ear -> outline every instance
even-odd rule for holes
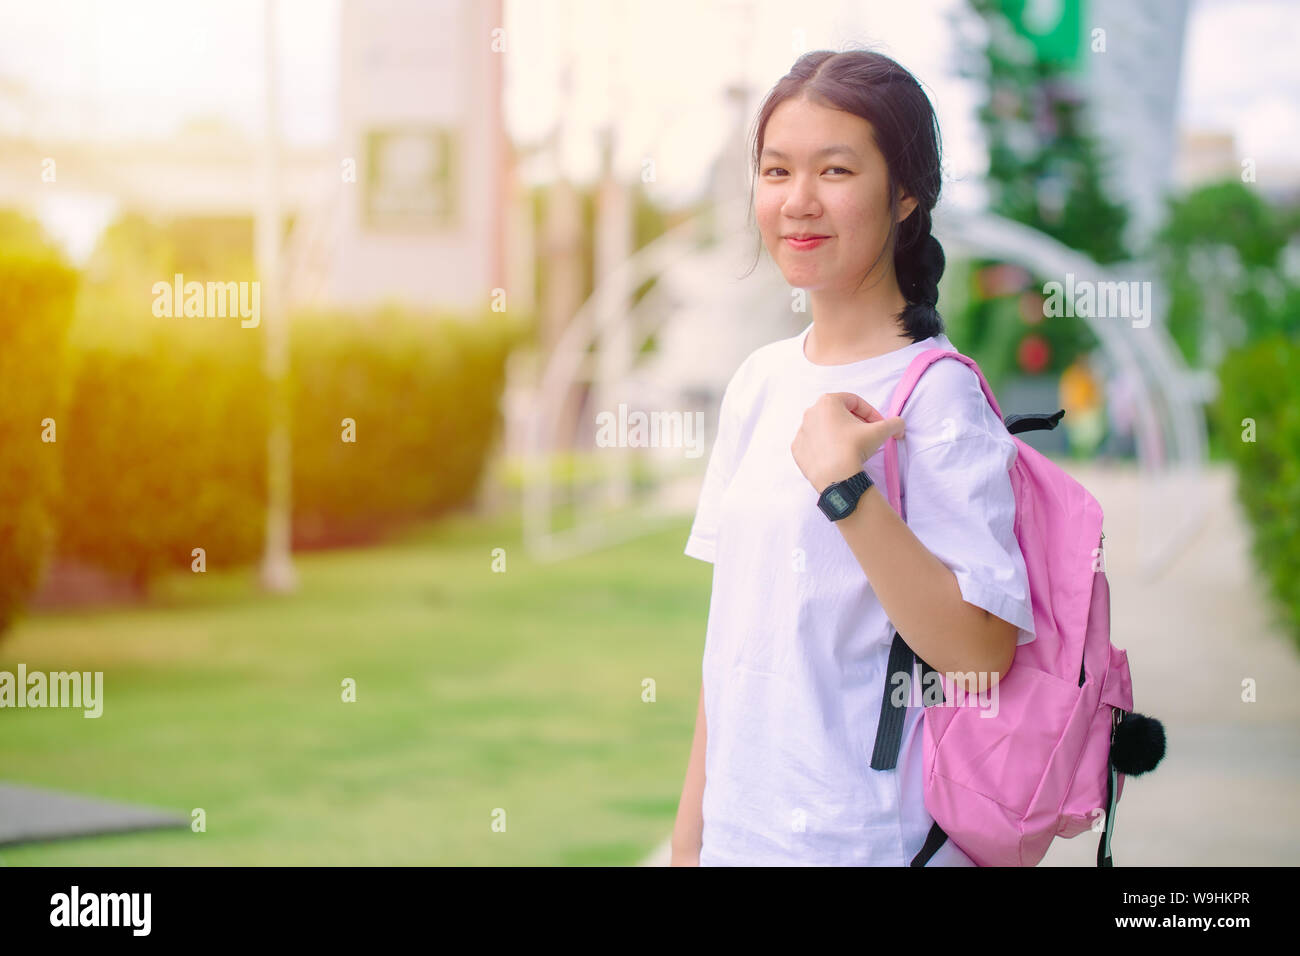
[[[915,209],[918,203],[916,198],[904,193],[902,186],[898,187],[899,195],[899,213],[897,222],[901,223],[907,219]]]

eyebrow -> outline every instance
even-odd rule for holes
[[[824,156],[835,154],[845,154],[857,158],[857,153],[850,146],[842,144],[835,144],[822,148],[812,155],[814,159]],[[779,150],[771,149],[765,147],[762,155],[785,160],[790,159],[787,155]]]

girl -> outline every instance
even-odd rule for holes
[[[876,770],[870,766],[894,630],[939,673],[980,672],[993,689],[1034,627],[1024,560],[1013,531],[1015,505],[1008,472],[1017,451],[1013,440],[984,397],[975,373],[958,361],[931,365],[906,405],[906,421],[880,415],[909,361],[928,348],[952,349],[935,306],[945,255],[929,229],[941,182],[937,124],[930,102],[913,76],[888,57],[868,51],[806,53],[768,95],[761,109],[753,148],[757,222],[763,243],[790,285],[807,292],[813,321],[797,336],[765,345],[747,356],[723,392],[718,430],[685,553],[714,565],[696,732],[673,836],[673,865],[907,865],[921,850],[931,825],[922,791],[922,709],[915,675],[896,769]],[[834,520],[818,506],[826,487],[864,472],[871,482],[848,514]],[[883,444],[896,435],[907,520],[894,513],[885,496]],[[952,841],[945,841],[926,865],[975,865]]]

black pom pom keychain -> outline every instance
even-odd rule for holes
[[[1158,720],[1133,711],[1122,715],[1114,730],[1111,747],[1111,763],[1119,773],[1132,776],[1148,772],[1156,766],[1165,754],[1166,740],[1163,724]]]

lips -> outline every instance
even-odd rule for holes
[[[786,236],[785,241],[793,248],[799,250],[807,250],[815,248],[829,239],[831,237],[823,236],[815,236],[811,235],[806,237]]]

